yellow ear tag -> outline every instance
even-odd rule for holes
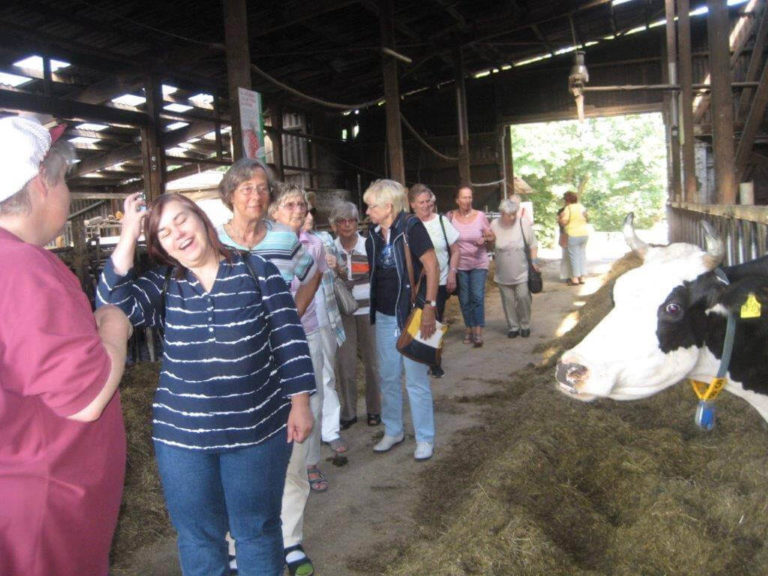
[[[759,318],[761,315],[761,304],[756,298],[754,293],[749,293],[747,299],[741,308],[740,312],[740,316],[742,319],[747,318]]]

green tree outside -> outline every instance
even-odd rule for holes
[[[665,217],[664,207],[667,195],[667,170],[665,132],[661,114],[655,113],[592,119],[516,125],[510,127],[515,174],[523,178],[535,191],[530,197],[534,205],[537,223],[541,225],[540,236],[551,240],[557,210],[562,204],[562,194],[569,189],[577,192],[581,201],[589,211],[591,222],[597,231],[619,231],[626,213],[634,211],[637,228],[649,228]]]

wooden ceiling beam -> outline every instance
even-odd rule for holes
[[[0,90],[0,108],[11,110],[33,112],[48,114],[65,119],[75,119],[138,126],[145,126],[150,122],[146,114],[111,107],[64,100],[54,97],[9,90]]]

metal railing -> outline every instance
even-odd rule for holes
[[[704,233],[701,223],[703,219],[710,222],[722,239],[725,251],[724,264],[733,265],[745,262],[764,255],[768,252],[768,206],[725,205],[697,204],[678,202],[670,202],[668,206],[669,242],[686,242],[704,246]]]

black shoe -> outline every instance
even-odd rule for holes
[[[381,418],[380,414],[367,413],[367,422],[368,426],[377,426],[381,424]]]
[[[507,334],[507,337],[511,339],[511,338],[515,338],[519,336],[520,334],[521,333],[517,330],[509,330]]]
[[[357,417],[354,417],[350,419],[340,419],[340,429],[345,430],[349,428],[353,425],[357,423],[358,420]]]
[[[430,374],[435,378],[441,378],[445,373],[441,366],[432,366],[430,370]]]
[[[530,329],[521,329],[520,334],[520,336],[524,338],[528,338],[530,335]]]

